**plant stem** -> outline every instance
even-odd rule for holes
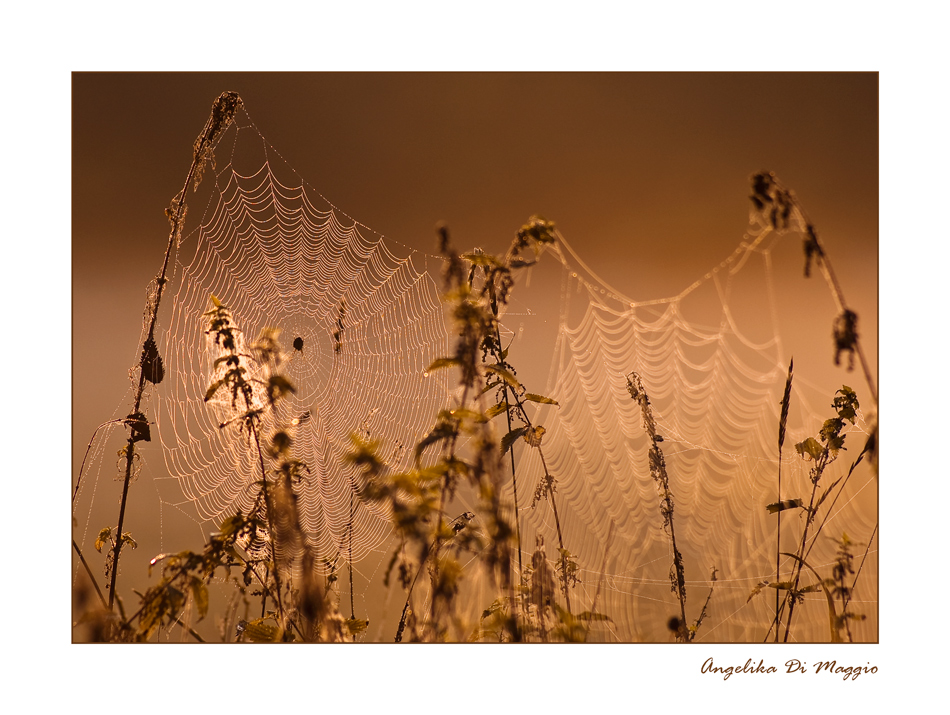
[[[778,436],[778,495],[777,500],[781,505],[782,499],[782,454],[785,437],[793,376],[793,359],[790,359],[788,373],[781,406]],[[781,533],[782,508],[777,511],[776,572],[776,583],[780,582]],[[776,604],[775,613],[779,613],[781,603],[779,589],[776,589]],[[778,643],[778,627],[775,631],[775,642]]]
[[[512,474],[512,480],[518,551],[518,560],[519,578],[523,573],[521,532],[520,527],[519,507],[516,477],[516,471],[513,444],[509,454],[510,458]],[[512,432],[509,395],[509,387],[507,382],[502,381],[508,432]],[[498,349],[501,350],[501,340],[499,327],[496,321],[496,337]],[[499,362],[504,365],[504,361],[499,357]]]
[[[785,188],[780,186],[780,188],[791,202],[808,234],[818,259],[818,265],[828,284],[837,308],[839,316],[848,310],[843,291],[838,281],[832,265],[814,227],[797,196]],[[860,341],[859,337],[855,335],[854,350],[857,354],[871,394],[875,404],[879,402],[875,383]],[[774,184],[779,185],[778,181],[773,178]]]
[[[650,473],[660,490],[660,509],[664,522],[664,528],[668,529],[673,553],[673,564],[671,570],[672,591],[678,596],[681,612],[681,618],[678,638],[689,641],[685,609],[686,594],[685,587],[685,570],[681,554],[677,548],[673,521],[674,509],[673,495],[669,487],[669,479],[662,450],[658,447],[663,438],[657,435],[656,425],[649,399],[640,377],[635,371],[626,376],[628,392],[641,408],[643,426],[651,442],[651,448],[648,456]]]
[[[255,424],[253,431],[262,477],[262,489],[267,517],[269,536],[269,544],[275,584],[275,598],[281,620],[281,627],[285,627],[281,595],[281,587],[275,540],[276,540],[276,533],[273,527],[273,514],[272,503],[270,498],[264,460],[257,427]]]
[[[99,425],[94,432],[87,446],[81,465],[77,482],[72,499],[73,503],[75,502],[80,487],[86,461],[93,445],[96,436],[101,428],[107,425],[124,422],[125,421],[121,419],[107,421]]]
[[[788,602],[789,606],[783,641],[787,643],[796,600],[793,594],[797,592],[802,568],[806,555],[805,549],[809,528],[814,520],[815,516],[813,508],[819,480],[825,468],[829,462],[828,451],[826,450],[816,467],[816,477],[813,481],[813,487],[808,508],[808,516],[803,531],[798,551],[797,562],[793,584],[789,591]]]
[[[776,573],[775,578],[777,584],[780,580],[780,564],[781,542],[781,509],[777,514],[778,519],[777,524],[776,559]],[[778,477],[778,502],[782,501],[781,492],[781,473],[782,469],[781,456],[781,448],[779,452]],[[781,605],[779,589],[776,589],[776,596],[775,609],[777,615]],[[774,642],[778,643],[778,630],[776,628]]]
[[[876,534],[879,525],[876,524],[867,545],[865,553],[859,566],[847,595],[843,599],[843,605],[842,612],[846,611],[848,603],[849,603],[858,579],[863,568],[863,566],[869,552],[870,546]]]
[[[75,550],[93,585],[99,598],[101,604],[103,608],[109,608],[98,584],[76,541],[73,539],[72,543]]]
[[[353,520],[354,514],[353,505],[354,491],[351,483],[350,500],[350,508],[348,528],[348,555],[349,577],[350,600],[351,610],[351,618],[355,620],[355,607],[353,583],[352,543],[353,537]]]
[[[553,480],[550,476],[541,450],[539,445],[539,453],[544,471],[549,493],[551,500],[558,538],[559,546],[559,552],[561,556],[562,579],[566,604],[567,612],[572,614],[569,590],[566,551],[564,547],[563,537],[552,484]]]
[[[602,563],[601,573],[590,610],[592,616],[595,616],[597,612],[596,609],[606,576],[606,572],[609,553],[613,538],[615,525],[611,519],[604,548],[604,555]],[[590,626],[585,630],[584,641],[586,641]]]
[[[233,113],[242,101],[234,93],[223,93],[216,101],[204,129],[196,142],[192,163],[173,213],[170,217],[172,225],[161,271],[157,280],[157,290],[154,301],[148,303],[149,325],[145,342],[153,341],[160,302],[167,281],[166,277],[172,251],[181,232],[186,211],[185,199],[196,175],[204,163],[215,140],[233,119]],[[128,500],[128,495],[133,469],[135,450],[136,432],[130,428],[131,433],[125,451],[126,463],[115,544],[113,554],[109,592],[109,610],[113,609],[120,554],[123,541],[121,537]],[[143,352],[139,364],[139,379],[130,415],[139,414],[146,381],[146,372],[144,368],[145,352],[143,342]]]

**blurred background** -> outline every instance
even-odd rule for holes
[[[129,371],[137,363],[147,286],[159,271],[169,232],[164,209],[182,186],[194,143],[215,98],[224,90],[238,91],[256,128],[303,179],[341,211],[390,241],[394,251],[435,253],[435,224],[445,221],[458,248],[504,252],[518,227],[533,213],[550,218],[600,280],[638,301],[675,295],[730,255],[749,226],[750,175],[768,169],[795,191],[818,230],[851,308],[860,315],[859,330],[874,374],[877,370],[878,263],[878,74],[863,73],[75,73],[72,81],[73,437],[71,490],[96,426],[129,413],[131,402]],[[163,490],[164,461],[152,442],[131,495],[128,519],[140,548],[124,553],[120,584],[145,590],[148,560],[160,552],[200,547],[208,528],[175,506],[179,498]],[[844,381],[862,393],[861,379],[832,364],[831,323],[836,310],[818,274],[798,294],[805,321],[799,341],[791,324],[788,348],[829,395]],[[546,287],[539,272],[523,305],[513,305],[511,329],[528,331],[527,345],[538,346],[523,369],[539,388],[545,382],[557,333],[560,284]],[[122,484],[104,473],[90,501],[97,514],[86,526],[87,511],[77,516],[92,535],[115,519]],[[799,238],[790,237],[775,277],[778,282],[801,280],[802,260]],[[192,207],[184,232],[194,229],[198,207]]]

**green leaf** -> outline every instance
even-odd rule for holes
[[[796,444],[795,448],[799,455],[806,459],[811,459],[818,460],[824,454],[824,449],[820,443],[813,438],[810,437],[802,442]]]
[[[460,365],[459,359],[453,358],[446,358],[439,358],[429,365],[425,372],[430,373],[434,371]]]
[[[497,375],[514,388],[519,389],[521,388],[521,384],[511,372],[504,368],[495,365],[491,365],[484,368],[486,372],[493,373]]]
[[[168,613],[172,614],[176,613],[184,607],[185,599],[185,594],[183,593],[170,584],[166,586],[166,595],[169,605]]]
[[[123,543],[127,543],[132,549],[137,549],[137,543],[131,536],[130,532],[123,533],[121,538]]]
[[[533,393],[526,393],[523,397],[524,400],[530,401],[538,403],[547,404],[560,405],[556,400],[540,395]]]
[[[244,632],[251,641],[257,643],[272,642],[279,642],[282,631],[277,627],[273,625],[262,623],[263,619],[259,619],[245,624]]]
[[[501,453],[504,454],[509,450],[514,442],[520,437],[522,437],[529,428],[526,426],[518,428],[511,431],[503,437],[501,444]]]
[[[352,635],[356,635],[363,632],[367,629],[369,621],[361,619],[352,618],[345,620],[345,624]]]
[[[204,618],[207,615],[209,606],[209,597],[207,587],[199,577],[192,577],[190,584],[192,595],[198,611],[199,620]]]
[[[856,394],[850,387],[843,385],[841,389],[837,392],[833,402],[833,406],[838,412],[840,419],[849,421],[852,425],[856,420],[856,411],[860,406]]]
[[[107,527],[102,529],[99,533],[95,542],[95,547],[97,551],[101,553],[102,547],[111,536],[111,527]]]
[[[507,406],[502,403],[498,403],[489,408],[485,413],[486,420],[494,419],[493,418],[507,411]]]

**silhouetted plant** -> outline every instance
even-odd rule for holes
[[[220,95],[212,106],[212,111],[202,131],[194,142],[193,159],[182,188],[165,211],[171,225],[167,246],[161,270],[150,287],[146,308],[146,333],[137,367],[139,380],[134,393],[132,410],[123,421],[131,431],[127,442],[119,456],[125,461],[123,483],[117,525],[103,528],[100,535],[108,531],[112,557],[106,566],[108,585],[108,610],[112,611],[116,601],[116,587],[122,546],[135,544],[129,532],[124,530],[129,491],[139,458],[135,445],[138,441],[151,441],[149,425],[141,406],[147,383],[158,384],[165,378],[164,366],[155,341],[155,329],[162,297],[167,283],[166,275],[172,252],[180,238],[187,209],[185,198],[190,188],[197,188],[207,161],[214,161],[214,146],[221,135],[232,123],[236,112],[243,104],[237,92],[225,92]],[[85,564],[82,552],[73,542],[81,560]],[[82,477],[81,469],[76,488],[77,494]]]
[[[656,424],[649,399],[640,377],[635,371],[626,376],[628,393],[640,406],[643,427],[651,441],[648,457],[650,473],[657,486],[660,503],[660,512],[663,518],[663,528],[670,537],[671,547],[673,551],[673,562],[670,570],[671,592],[676,595],[680,606],[680,616],[669,619],[668,628],[675,634],[677,641],[688,642],[693,640],[706,610],[705,604],[700,617],[691,628],[686,617],[686,596],[685,571],[682,554],[677,548],[674,523],[674,500],[670,485],[664,456],[660,447],[663,437],[657,434]]]
[[[846,477],[836,479],[819,494],[818,489],[824,472],[844,448],[846,434],[842,432],[847,424],[855,424],[860,406],[855,392],[845,385],[835,395],[832,405],[836,412],[836,416],[825,421],[816,438],[810,437],[795,445],[796,451],[805,460],[813,463],[809,475],[812,487],[808,505],[800,498],[783,500],[767,507],[770,512],[777,513],[787,509],[803,508],[806,517],[797,553],[781,552],[795,561],[792,574],[788,580],[781,580],[777,577],[775,582],[763,582],[757,585],[750,595],[749,600],[761,592],[762,588],[769,587],[785,592],[785,599],[777,610],[766,639],[771,635],[771,628],[778,628],[783,613],[787,607],[787,615],[783,640],[788,641],[795,605],[803,602],[805,594],[821,590],[825,591],[834,615],[831,592],[826,591],[828,585],[824,579],[802,587],[800,583],[802,568],[818,574],[806,561],[828,517],[820,523],[809,541],[809,532],[817,518],[819,509],[840,484],[835,500],[840,496],[849,478],[870,448],[873,440],[873,434],[869,437],[861,453],[852,465]],[[832,628],[832,639],[839,638],[839,625]],[[832,614],[831,623],[837,622]],[[783,402],[783,414],[786,409]]]
[[[853,369],[856,356],[860,361],[874,404],[878,401],[875,383],[862,349],[857,328],[858,315],[847,306],[844,295],[826,251],[819,238],[816,230],[793,191],[782,185],[772,172],[758,172],[752,176],[752,203],[773,229],[782,230],[797,226],[802,230],[804,238],[803,246],[805,258],[804,274],[806,278],[810,276],[812,263],[817,265],[826,279],[839,312],[833,323],[834,364],[838,366],[842,352],[849,355],[848,370]]]
[[[432,429],[414,446],[415,468],[407,473],[392,474],[377,453],[379,447],[356,436],[348,460],[361,468],[361,496],[389,506],[399,543],[391,559],[386,578],[396,569],[407,596],[395,639],[443,640],[448,634],[448,624],[454,623],[453,604],[463,577],[457,556],[463,550],[475,552],[503,594],[483,612],[482,622],[472,637],[516,641],[535,634],[545,640],[552,632],[559,639],[581,640],[586,633],[586,624],[597,617],[587,612],[587,621],[577,620],[555,603],[555,574],[561,582],[567,605],[570,587],[577,579],[577,567],[564,547],[558,518],[559,559],[554,569],[547,564],[542,547],[535,551],[530,568],[522,568],[523,582],[517,589],[512,576],[511,544],[521,531],[517,523],[509,523],[501,496],[501,458],[519,439],[540,450],[544,427],[532,423],[525,410],[525,401],[557,405],[553,399],[524,391],[500,338],[499,315],[509,299],[515,272],[533,263],[523,257],[527,249],[539,255],[542,248],[555,240],[553,224],[534,216],[519,231],[504,260],[479,251],[459,256],[452,248],[446,228],[439,228],[440,250],[445,259],[444,294],[458,334],[453,354],[435,359],[426,371],[457,368],[461,395],[452,407],[440,412]],[[463,482],[474,489],[479,507],[446,525],[445,509]],[[414,615],[413,590],[424,568],[430,580],[430,609],[421,623]],[[545,465],[536,498],[550,497],[554,506],[555,481]],[[505,413],[509,430],[499,442],[488,423]],[[495,391],[495,404],[485,409],[484,394]],[[517,476],[512,462],[515,495]],[[522,427],[514,427],[513,420],[520,420]],[[438,455],[425,458],[438,447]],[[478,530],[466,527],[471,520]]]
[[[277,329],[265,329],[245,354],[241,348],[240,332],[226,306],[212,295],[212,308],[206,313],[208,332],[221,354],[214,360],[212,378],[204,399],[209,403],[221,392],[231,417],[220,423],[221,430],[235,425],[246,438],[261,470],[253,506],[247,516],[239,512],[225,519],[200,553],[189,551],[156,556],[150,566],[162,564],[161,580],[143,595],[140,609],[123,623],[123,637],[148,641],[160,627],[180,624],[201,641],[200,636],[183,623],[180,616],[188,603],[192,603],[200,621],[207,615],[209,600],[208,587],[219,569],[225,570],[225,580],[234,582],[243,595],[259,596],[261,601],[260,618],[237,620],[235,631],[238,640],[267,641],[347,641],[366,627],[366,622],[354,618],[344,619],[318,577],[317,559],[301,525],[296,489],[310,468],[292,454],[293,439],[287,428],[277,428],[266,442],[262,439],[263,417],[296,388],[279,372],[282,356]],[[241,583],[231,577],[234,568],[241,569]],[[336,581],[332,571],[328,583]]]

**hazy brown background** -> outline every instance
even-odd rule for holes
[[[355,219],[403,245],[431,252],[436,221],[447,221],[457,246],[504,250],[517,227],[533,212],[551,218],[600,277],[638,300],[675,294],[731,252],[748,224],[749,175],[764,168],[774,171],[802,200],[832,257],[849,303],[861,315],[861,334],[876,370],[878,239],[878,76],[874,74],[558,74],[85,74],[73,75],[73,467],[73,483],[89,437],[99,423],[129,411],[127,372],[136,363],[146,285],[159,270],[169,231],[163,210],[180,188],[191,159],[191,147],[220,91],[237,90],[261,133],[315,189]],[[131,494],[129,521],[141,548],[124,554],[122,580],[142,586],[146,561],[160,551],[198,547],[202,535],[194,523],[178,520],[150,479],[165,473],[159,452],[152,451]],[[830,364],[831,301],[816,275],[805,303],[829,338],[794,356]],[[106,479],[97,487],[96,504],[105,516],[90,525],[95,530],[114,521],[120,487]],[[555,291],[548,316],[543,305],[530,306],[550,325],[556,320]],[[800,277],[801,257],[795,245],[793,274]]]
[[[878,154],[876,74],[581,74],[77,74],[73,77],[73,312],[76,440],[84,445],[92,429],[116,406],[135,356],[146,283],[159,271],[167,236],[166,205],[179,189],[190,161],[192,145],[216,96],[225,89],[238,90],[258,128],[311,185],[351,216],[395,241],[431,252],[436,221],[446,220],[458,245],[501,250],[521,223],[536,211],[553,220],[599,275],[637,299],[673,294],[733,250],[747,223],[750,173],[769,168],[799,195],[825,242],[849,301],[862,317],[862,335],[872,349],[876,343]]]

